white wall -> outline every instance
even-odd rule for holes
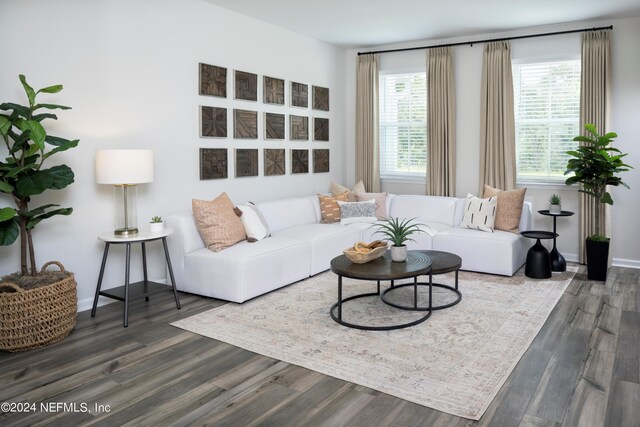
[[[430,40],[374,47],[365,50],[378,50],[459,42],[529,34],[613,25],[612,45],[613,81],[611,130],[617,132],[619,137],[615,145],[629,155],[627,161],[637,169],[622,175],[632,189],[613,188],[614,206],[612,212],[613,237],[612,244],[614,264],[640,268],[640,241],[637,237],[640,228],[634,225],[640,208],[640,146],[636,140],[640,129],[640,55],[637,45],[640,35],[640,17],[599,22],[580,22],[563,25],[545,26],[504,33],[482,34],[462,38]],[[461,197],[469,193],[477,194],[479,185],[480,86],[483,44],[454,46],[455,81],[456,87],[457,155],[456,195]],[[511,41],[513,58],[546,58],[567,54],[580,55],[580,34],[566,35],[516,40]],[[553,193],[559,193],[563,200],[563,209],[578,211],[578,197],[577,188],[564,186],[546,187],[528,187],[526,198],[533,203],[534,211],[548,208],[548,197]],[[380,70],[424,70],[426,66],[426,54],[424,50],[380,54]],[[558,219],[558,231],[561,236],[558,240],[559,250],[570,260],[577,260],[579,217]],[[349,123],[355,121],[355,65],[357,50],[351,50],[347,63],[347,90],[351,95],[347,100],[347,119]],[[383,182],[382,190],[402,194],[425,194],[425,184],[415,182],[404,184],[393,182]],[[349,145],[346,155],[348,164],[355,164],[355,129],[348,129]],[[551,229],[551,219],[534,213],[533,229]],[[350,171],[346,181],[355,180],[354,171]]]
[[[0,47],[0,100],[26,103],[17,75],[24,73],[33,86],[41,87],[57,83],[64,83],[65,89],[47,100],[72,106],[73,110],[61,113],[59,122],[49,126],[50,133],[81,140],[79,148],[58,155],[58,161],[68,164],[75,172],[76,182],[66,189],[35,197],[34,204],[54,203],[75,208],[73,215],[44,221],[34,232],[38,265],[53,258],[62,261],[76,276],[82,308],[86,308],[94,293],[103,247],[95,236],[112,228],[114,203],[111,187],[95,185],[93,156],[97,148],[149,148],[155,151],[156,181],[138,188],[138,215],[140,228],[145,228],[149,217],[190,209],[191,198],[211,199],[225,190],[236,203],[326,192],[332,180],[341,182],[347,168],[343,161],[346,137],[344,72],[346,55],[344,50],[232,12],[199,0],[96,0],[92,1],[10,0],[0,4],[0,39],[6,41]],[[330,142],[263,142],[263,116],[259,114],[259,140],[233,140],[232,135],[232,108],[243,108],[330,118]],[[327,174],[289,175],[278,177],[264,177],[260,160],[260,177],[234,179],[233,148],[286,148],[289,162],[289,148],[331,148],[331,172]],[[330,113],[262,104],[262,75],[284,78],[288,85],[291,80],[330,88]],[[229,148],[229,179],[199,181],[198,152],[199,147]],[[198,96],[198,65],[199,61],[228,68],[228,99]],[[228,107],[228,138],[219,140],[199,138],[199,104]],[[258,73],[260,82],[258,103],[233,100],[232,73],[234,69]],[[123,247],[113,247],[103,285],[109,287],[122,284],[124,268]],[[0,247],[0,275],[19,270],[19,247]],[[163,279],[165,275],[158,248],[150,248],[149,273],[151,278]],[[133,250],[132,280],[141,278],[139,248]],[[10,199],[0,197],[0,206],[9,205]]]

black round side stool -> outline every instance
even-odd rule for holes
[[[519,234],[527,238],[537,239],[535,244],[528,250],[526,261],[525,274],[527,277],[539,279],[544,279],[552,277],[550,254],[548,250],[541,244],[541,239],[553,239],[557,237],[557,233],[545,231],[524,231]]]

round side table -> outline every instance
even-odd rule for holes
[[[536,243],[528,250],[525,269],[525,275],[530,278],[543,279],[552,277],[551,265],[549,252],[541,243],[541,239],[554,239],[559,235],[556,233],[545,231],[524,231],[519,234],[527,238],[536,239]]]
[[[566,271],[566,262],[565,258],[561,255],[557,249],[556,243],[556,239],[554,236],[553,241],[553,247],[550,253],[551,267],[552,271],[559,272]],[[539,210],[538,213],[542,215],[553,217],[553,233],[557,233],[556,228],[556,221],[557,217],[566,217],[574,215],[574,212],[561,210],[561,212],[556,214],[552,213],[548,210]]]

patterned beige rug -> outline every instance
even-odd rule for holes
[[[466,272],[460,272],[460,288],[463,294],[463,300],[454,307],[434,312],[431,318],[418,326],[392,331],[376,332],[356,330],[338,324],[329,317],[329,307],[337,300],[337,278],[333,273],[327,272],[242,304],[231,303],[174,323],[178,327],[261,354],[381,391],[397,397],[461,417],[479,420],[542,326],[578,269],[570,267],[568,272],[556,273],[549,280],[535,280],[524,277],[523,268],[513,278]],[[375,296],[346,302],[343,309],[343,318],[349,322],[380,325],[406,322],[417,318],[416,314],[388,307]],[[375,283],[344,279],[344,296],[375,291]],[[435,281],[448,284],[453,283],[453,274],[433,277]],[[438,292],[435,299],[442,302],[450,298],[450,293]],[[413,293],[405,287],[405,295],[397,295],[398,302]],[[425,295],[421,292],[420,299],[423,304]]]

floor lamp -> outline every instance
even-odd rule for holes
[[[154,173],[153,150],[127,150],[97,150],[95,159],[96,175],[96,183],[101,184],[109,184],[114,186],[115,204],[115,227],[114,234],[123,237],[132,236],[138,234],[137,221],[137,204],[136,200],[137,184],[148,183],[152,182]]]

